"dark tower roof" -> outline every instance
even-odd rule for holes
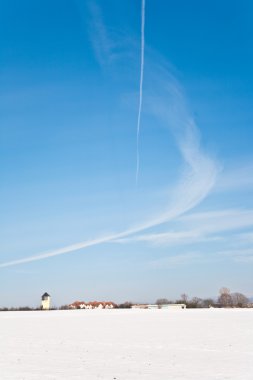
[[[48,297],[50,297],[50,296],[46,291],[42,296],[42,300],[43,300]]]

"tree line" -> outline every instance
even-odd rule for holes
[[[156,300],[156,305],[175,304],[173,303],[181,304],[185,304],[187,308],[197,308],[220,307],[231,307],[240,308],[249,307],[253,307],[253,303],[242,293],[236,292],[231,293],[229,288],[223,287],[219,290],[219,295],[216,299],[210,298],[204,298],[194,297],[190,298],[186,293],[183,293],[179,299],[175,301],[168,300],[167,298],[160,298]],[[28,306],[14,308],[14,307],[9,308],[5,307],[0,308],[0,311],[40,311],[42,307],[32,308]],[[133,306],[133,302],[126,301],[126,302],[115,305],[115,308],[125,309],[129,309]],[[50,310],[65,310],[69,309],[69,305],[64,305],[57,308],[54,307]]]
[[[177,303],[181,303],[186,304],[186,308],[197,308],[220,307],[234,307],[239,308],[248,307],[251,305],[250,301],[244,294],[237,292],[231,293],[229,288],[223,287],[219,290],[219,295],[216,299],[210,298],[204,298],[204,299],[197,297],[190,298],[187,294],[183,293],[181,296],[181,298],[175,301],[171,301],[166,298],[157,299],[156,303],[157,305]]]

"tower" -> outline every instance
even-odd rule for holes
[[[50,308],[50,304],[51,298],[50,296],[47,292],[43,294],[41,300],[42,298],[41,302],[41,306],[42,310],[49,310]]]

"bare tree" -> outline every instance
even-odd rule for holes
[[[165,298],[160,298],[162,299],[157,299],[156,302],[157,305],[169,304],[169,300]]]
[[[182,295],[181,293],[181,299],[183,302],[183,303],[187,304],[189,297],[187,294],[183,293]]]
[[[192,299],[188,301],[187,306],[189,308],[197,308],[202,307],[202,299],[197,297],[193,297]]]
[[[244,307],[248,304],[249,300],[246,296],[241,293],[236,292],[231,294],[232,300],[232,302],[233,306],[238,307]]]
[[[133,304],[132,303],[132,302],[127,301],[123,303],[118,305],[118,308],[129,309],[131,308]]]
[[[231,293],[230,295],[230,289],[229,289],[225,287],[221,288],[219,292],[220,294],[220,295],[218,299],[218,303],[223,307],[231,307],[233,305]]]
[[[201,304],[203,308],[207,308],[211,306],[214,306],[215,305],[215,301],[213,299],[209,298],[205,299],[203,299],[201,303]]]
[[[59,310],[69,310],[70,309],[69,305],[63,305],[59,307]]]

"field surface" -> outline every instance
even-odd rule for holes
[[[238,310],[208,309],[203,310],[87,310],[36,312],[0,312],[0,380],[19,380],[50,379],[73,380],[77,379],[88,380],[98,379],[119,380],[137,380],[141,379],[156,380],[214,380],[218,379],[253,380],[253,310]]]

